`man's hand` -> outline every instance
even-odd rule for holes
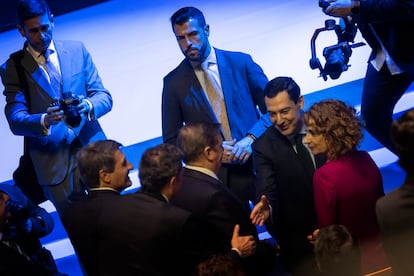
[[[271,211],[269,203],[267,197],[264,195],[262,195],[260,200],[253,208],[250,215],[250,218],[253,224],[261,226],[263,226],[265,222],[270,216],[270,211]]]
[[[45,127],[48,128],[52,125],[55,125],[64,120],[64,114],[63,110],[61,110],[59,106],[55,105],[56,106],[51,106],[47,108],[45,119]]]
[[[244,236],[239,236],[239,233],[240,227],[237,223],[234,228],[232,237],[231,241],[231,245],[233,249],[234,248],[238,250],[238,252],[242,258],[247,257],[253,255],[256,249],[256,242],[253,236],[252,235]]]
[[[319,229],[317,229],[313,231],[313,233],[307,236],[308,241],[312,244],[314,244],[318,237]]]
[[[346,17],[352,14],[351,10],[353,7],[355,1],[349,0],[326,0],[328,1],[325,1],[330,3],[328,7],[323,10],[326,15],[337,17]]]
[[[80,103],[77,106],[78,112],[81,114],[88,114],[90,110],[90,106],[87,102],[86,100],[82,99]]]
[[[232,162],[235,163],[243,164],[247,161],[250,156],[252,152],[251,144],[255,141],[249,136],[247,136],[235,143],[232,150],[233,155]]]
[[[232,160],[234,155],[233,152],[233,148],[235,144],[236,140],[232,139],[234,140],[228,141],[223,141],[222,144],[224,150],[222,158],[222,163],[227,164],[232,164]]]

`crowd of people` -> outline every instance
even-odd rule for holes
[[[133,167],[123,152],[121,143],[107,138],[97,120],[112,109],[112,96],[104,86],[90,55],[81,42],[53,40],[54,18],[45,0],[19,0],[17,29],[26,40],[22,50],[12,54],[0,69],[6,101],[5,112],[12,133],[25,137],[25,148],[32,161],[37,180],[46,198],[54,204],[78,258],[84,275],[233,275],[237,276],[396,275],[412,275],[414,267],[410,257],[414,247],[414,221],[411,216],[414,203],[414,109],[409,110],[396,120],[392,118],[393,108],[413,80],[413,53],[402,40],[411,32],[414,21],[414,1],[384,1],[328,0],[323,12],[331,16],[354,17],[362,34],[372,48],[363,89],[361,118],[353,107],[338,99],[327,99],[314,103],[306,111],[300,87],[291,77],[281,76],[269,80],[262,69],[249,54],[215,48],[209,43],[210,29],[202,12],[194,7],[182,7],[170,17],[171,27],[185,59],[165,77],[162,94],[162,143],[144,150],[138,168],[140,188],[134,193],[123,193],[132,183],[129,175]],[[49,251],[38,240],[52,231],[54,224],[51,216],[14,185],[0,184],[0,275],[61,275]],[[364,128],[399,157],[399,163],[406,173],[406,179],[401,187],[385,195],[381,172],[369,153],[359,148]],[[257,227],[265,227],[272,238],[260,240]],[[61,106],[74,105],[74,114]],[[76,98],[76,104],[64,101]]]

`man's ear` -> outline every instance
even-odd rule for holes
[[[24,27],[19,24],[18,23],[17,28],[22,37],[25,37],[26,36],[25,32]]]
[[[210,33],[209,25],[207,23],[204,27],[204,32],[205,36],[209,37]]]
[[[303,109],[304,107],[304,99],[303,95],[300,95],[298,101],[298,105],[300,109]]]
[[[99,176],[100,182],[109,183],[111,180],[110,174],[105,171],[101,169],[100,171],[99,169]]]
[[[203,151],[203,155],[204,155],[206,159],[210,161],[214,159],[213,152],[214,154],[214,151],[212,147],[206,146],[208,147],[205,147]]]

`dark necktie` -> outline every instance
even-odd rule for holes
[[[303,144],[303,134],[299,134],[295,136],[295,143],[297,154],[299,158],[303,164],[305,169],[308,173],[309,175],[313,176],[314,170],[315,172],[315,167],[309,151]]]
[[[204,64],[206,65],[202,65],[202,70],[204,74],[204,78],[206,89],[206,93],[208,97],[209,102],[215,114],[218,121],[220,122],[223,135],[225,140],[231,140],[231,133],[226,109],[224,100],[224,96],[216,81],[208,68],[208,64]]]
[[[51,50],[47,50],[44,55],[45,57],[46,65],[46,69],[50,79],[50,83],[52,88],[55,93],[56,98],[61,98],[61,78],[60,74],[58,70],[51,60],[49,59],[51,52]]]

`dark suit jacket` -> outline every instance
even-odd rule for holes
[[[231,193],[223,183],[212,177],[201,172],[186,168],[184,168],[182,186],[178,193],[173,198],[172,203],[182,208],[189,210],[201,220],[206,223],[208,242],[206,248],[210,254],[225,253],[231,249],[231,240],[235,224],[240,224],[240,235],[252,235],[259,241],[256,228],[251,222],[249,215],[249,211],[245,209],[240,200]],[[271,248],[264,244],[260,244],[255,255],[249,258],[243,258],[242,261],[250,275],[265,275],[260,272],[266,272],[273,264],[274,253]]]
[[[302,256],[309,255],[312,251],[312,246],[307,240],[307,235],[311,234],[317,227],[317,222],[314,204],[312,181],[312,177],[307,174],[302,164],[288,139],[279,132],[276,128],[272,126],[267,129],[265,133],[252,144],[254,165],[256,172],[257,189],[258,201],[261,195],[266,195],[269,200],[272,207],[272,222],[266,225],[269,232],[277,241],[280,245],[281,249],[281,257],[286,266],[295,266]],[[322,160],[316,159],[317,166],[319,166]]]
[[[71,142],[77,137],[83,146],[95,140],[106,139],[97,119],[111,110],[112,106],[112,99],[110,93],[104,87],[90,55],[81,42],[67,41],[55,41],[55,47],[58,55],[62,76],[62,84],[64,93],[69,91],[77,96],[81,96],[89,99],[93,106],[94,118],[89,121],[84,115],[80,127],[69,129],[64,122],[52,126],[50,135],[46,136],[40,123],[42,114],[46,112],[47,107],[54,101],[55,94],[52,89],[43,70],[38,65],[31,55],[25,49],[20,64],[15,64],[14,60],[10,58],[2,66],[0,71],[5,89],[6,103],[5,112],[12,134],[29,137],[30,143],[30,153],[40,185],[51,185],[61,183],[68,173],[70,148]],[[23,69],[25,81],[20,80],[17,66]],[[23,89],[30,95],[30,106],[27,105],[29,101],[25,96]]]
[[[105,216],[105,208],[117,207],[113,205],[116,199],[121,197],[120,193],[110,190],[98,190],[94,191],[91,191],[87,197],[71,199],[72,203],[66,208],[62,214],[61,219],[81,264],[89,276],[99,275],[98,270],[98,258],[99,240],[101,229],[100,222],[101,216]]]
[[[144,275],[189,275],[195,267],[196,263],[202,259],[200,251],[203,247],[204,228],[198,223],[193,223],[193,218],[189,212],[167,203],[161,195],[147,193],[142,190],[134,194],[123,195],[116,203],[115,208],[107,208],[102,219],[102,227],[99,258],[100,276],[111,275]]]
[[[259,115],[256,108],[258,106],[261,112],[266,113],[263,90],[268,81],[262,69],[252,60],[251,56],[243,53],[226,51],[215,49],[221,81],[232,137],[238,140],[245,137],[248,132],[257,137],[261,135],[269,124],[265,118],[259,120]],[[175,144],[178,132],[181,126],[187,122],[202,122],[217,123],[214,113],[211,108],[200,84],[188,59],[184,59],[179,65],[164,78],[164,84],[162,96],[162,121],[163,141]]]
[[[384,248],[392,266],[393,275],[412,275],[414,268],[413,256],[414,248],[414,175],[408,175],[403,185],[400,187],[390,192],[376,202],[376,211],[377,217],[384,243]]]
[[[15,275],[24,275],[47,276],[57,275],[56,265],[53,259],[43,259],[41,252],[42,246],[39,238],[48,235],[53,230],[54,222],[50,214],[44,209],[39,206],[34,204],[23,194],[19,188],[13,185],[5,184],[0,184],[0,191],[5,193],[10,197],[9,201],[14,201],[21,210],[20,212],[11,212],[13,216],[9,219],[9,223],[18,229],[21,222],[26,222],[19,219],[16,220],[16,216],[21,216],[25,213],[32,222],[32,229],[30,233],[23,231],[13,231],[14,235],[10,233],[4,228],[0,240],[0,275],[10,276]],[[16,242],[20,248],[31,260],[30,262],[15,250],[2,242],[6,240]]]
[[[370,0],[366,1],[361,1],[359,11],[360,16],[357,16],[358,24],[360,30],[363,36],[373,50],[372,57],[380,45],[369,25],[371,24],[376,33],[387,50],[395,62],[406,72],[414,73],[414,51],[411,43],[407,43],[407,37],[410,37],[414,28],[414,1],[410,0],[399,1],[377,0]]]

